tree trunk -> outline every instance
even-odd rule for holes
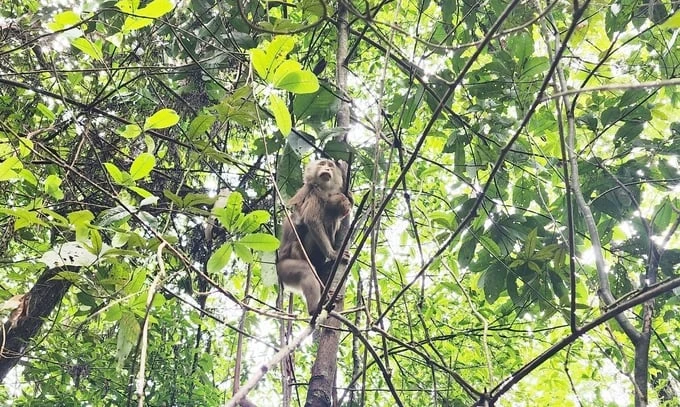
[[[0,380],[4,379],[9,372],[19,361],[24,354],[31,340],[39,331],[46,319],[60,302],[71,285],[70,281],[53,279],[61,270],[78,271],[74,268],[54,268],[45,270],[32,288],[24,297],[19,307],[15,310],[10,318],[4,325],[3,330],[0,334],[0,342],[3,346],[0,353]]]

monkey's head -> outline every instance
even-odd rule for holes
[[[343,182],[341,169],[340,169],[333,160],[322,159],[322,160],[313,161],[308,164],[305,170],[304,179],[304,183],[315,185],[324,190],[331,191],[341,191]]]

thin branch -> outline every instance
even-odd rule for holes
[[[140,361],[136,384],[136,393],[138,397],[138,407],[144,407],[145,395],[144,391],[145,387],[145,378],[148,342],[148,335],[149,315],[154,296],[161,281],[165,275],[165,265],[162,256],[163,250],[167,244],[166,242],[162,242],[157,249],[157,258],[159,270],[148,290],[146,304],[146,310],[142,327],[140,349]]]
[[[225,407],[236,407],[264,376],[270,369],[278,364],[286,357],[292,353],[302,342],[302,341],[314,331],[314,325],[310,324],[303,329],[300,334],[296,337],[287,345],[279,350],[268,362],[264,363],[234,395],[226,404]],[[324,323],[328,316],[326,311],[322,311],[318,319],[318,323]],[[234,378],[234,380],[238,380],[238,378]]]

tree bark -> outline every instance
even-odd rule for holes
[[[71,285],[70,281],[53,278],[62,270],[76,271],[76,268],[53,268],[45,270],[31,289],[24,297],[20,305],[3,327],[0,338],[0,380],[4,379],[25,353],[30,341],[39,331],[46,319],[61,301]]]

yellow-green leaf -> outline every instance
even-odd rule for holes
[[[153,155],[149,153],[142,153],[135,159],[131,166],[130,170],[130,174],[133,180],[138,180],[148,176],[151,171],[155,165],[155,159]]]
[[[104,163],[104,166],[111,177],[112,177],[113,181],[119,184],[123,184],[123,174],[120,169],[118,169],[116,165],[112,163]]]
[[[22,170],[23,166],[20,160],[16,156],[12,156],[0,163],[0,181],[5,181],[14,179],[18,178],[18,173],[14,170]]]
[[[267,80],[267,78],[274,69],[273,62],[273,58],[270,58],[263,50],[259,49],[251,49],[250,51],[251,61],[256,72],[262,79]]]
[[[270,234],[262,233],[251,233],[253,234],[248,234],[242,237],[238,242],[239,243],[250,249],[260,251],[273,251],[279,248],[279,240],[275,237]]]
[[[296,41],[294,37],[290,36],[281,35],[274,38],[271,42],[267,47],[266,51],[272,58],[279,59],[283,59],[291,52],[295,45]]]
[[[103,55],[101,47],[101,44],[91,42],[89,39],[82,37],[74,39],[71,43],[72,45],[94,59],[99,60],[103,60]]]
[[[676,11],[675,13],[662,24],[661,25],[662,28],[667,28],[671,29],[680,28],[680,11]]]
[[[298,94],[303,94],[316,92],[319,88],[319,83],[317,78],[312,71],[303,70],[301,71],[291,72],[287,74],[273,85],[278,88],[290,91],[290,92]]]
[[[292,60],[284,60],[281,64],[277,66],[275,71],[271,77],[271,81],[275,86],[286,76],[291,73],[298,72],[302,71],[302,66],[298,61]]]
[[[139,16],[153,18],[158,18],[173,10],[174,6],[170,0],[154,0],[148,4],[144,7],[137,10],[133,13]]]
[[[227,265],[231,257],[232,247],[230,243],[225,243],[218,249],[213,253],[207,263],[207,271],[209,275],[213,275],[221,272],[223,268]]]
[[[74,26],[76,24],[81,21],[80,16],[73,11],[69,10],[56,14],[53,21],[47,25],[49,29],[53,31],[57,31],[65,28]]]
[[[114,5],[118,8],[123,12],[126,13],[132,13],[139,8],[139,6],[140,0],[120,0]]]
[[[128,124],[130,125],[126,125],[122,131],[118,131],[118,134],[123,137],[127,139],[133,139],[137,137],[141,134],[142,131],[140,127],[136,124]]]
[[[60,187],[62,181],[56,174],[50,174],[45,180],[44,185],[44,189],[47,194],[58,200],[64,199],[64,194]]]
[[[289,112],[285,103],[278,95],[272,94],[270,97],[270,107],[275,119],[277,126],[284,137],[288,135],[291,131],[292,127],[292,121],[291,116]]]
[[[160,129],[170,127],[176,124],[179,120],[179,116],[174,110],[166,108],[167,109],[162,109],[152,115],[151,117],[147,118],[144,124],[144,130],[156,129]]]
[[[146,18],[142,17],[128,16],[125,21],[121,29],[122,33],[128,33],[134,31],[152,24],[154,19]]]

